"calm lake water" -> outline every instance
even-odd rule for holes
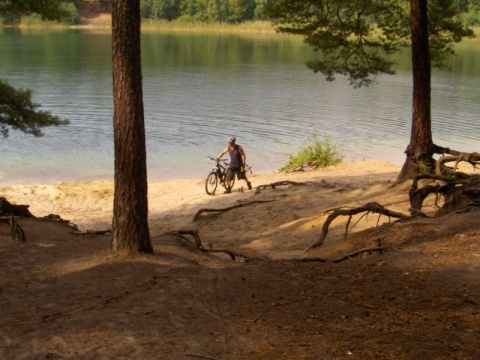
[[[248,35],[144,32],[142,36],[142,59],[149,180],[205,177],[213,164],[205,156],[216,156],[226,145],[226,139],[233,134],[246,151],[247,161],[257,173],[277,170],[300,145],[313,134],[328,135],[343,146],[346,160],[374,158],[401,165],[410,136],[412,81],[408,53],[398,56],[397,76],[378,76],[377,83],[367,88],[354,89],[341,77],[331,84],[305,67],[306,61],[316,56],[299,38],[280,35]],[[0,78],[6,79],[12,86],[32,89],[34,101],[42,104],[42,108],[71,121],[69,126],[57,128],[46,128],[44,137],[36,138],[12,131],[9,138],[0,140],[0,184],[41,183],[113,178],[113,111],[111,65],[111,34],[83,31],[41,31],[5,29],[0,31]],[[445,69],[434,71],[432,82],[432,118],[435,143],[464,151],[479,151],[480,129],[480,42],[468,42],[457,47],[458,56],[450,58]]]

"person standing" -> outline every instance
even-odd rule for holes
[[[245,164],[246,166],[246,155],[242,147],[236,144],[236,140],[235,137],[230,137],[228,140],[228,146],[223,150],[219,154],[216,160],[217,164],[221,158],[228,152],[231,160],[228,168],[226,172],[226,177],[227,191],[224,193],[231,193],[231,183],[236,173],[238,180],[245,180],[247,184],[249,190],[251,190],[252,186],[246,175]]]

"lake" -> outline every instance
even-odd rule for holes
[[[225,147],[227,138],[234,134],[247,153],[247,161],[256,173],[275,171],[314,133],[330,136],[341,145],[347,161],[369,158],[384,160],[400,166],[404,160],[404,151],[410,138],[412,84],[409,53],[400,54],[397,58],[396,76],[378,76],[375,84],[367,88],[353,89],[343,77],[329,83],[304,65],[317,55],[296,36],[277,35],[143,32],[142,37],[142,62],[149,180],[205,177],[213,164],[205,156],[215,156]],[[111,34],[107,32],[3,29],[0,33],[0,77],[16,87],[32,89],[34,102],[42,104],[42,108],[70,121],[70,125],[57,128],[45,128],[45,137],[35,138],[12,130],[9,138],[0,140],[0,183],[4,185],[113,178],[113,109],[111,63]],[[432,120],[435,144],[462,151],[479,151],[480,127],[480,41],[471,41],[457,46],[457,56],[448,58],[446,69],[434,70],[432,81]]]

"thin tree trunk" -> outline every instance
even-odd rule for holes
[[[140,49],[140,0],[112,0],[112,7],[113,92],[114,100],[114,140],[115,162],[115,177],[112,234],[112,250],[117,251],[121,250],[147,252],[153,252],[148,225],[148,201],[145,133]]]
[[[403,181],[407,179],[412,178],[417,174],[431,172],[434,167],[434,158],[433,160],[434,147],[431,129],[431,68],[428,31],[427,0],[410,0],[410,13],[412,46],[412,64],[413,86],[412,113],[412,122],[410,143],[405,151],[406,155],[406,160],[396,181]]]

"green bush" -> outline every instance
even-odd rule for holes
[[[80,24],[81,21],[78,9],[77,8],[74,3],[63,3],[61,6],[65,13],[66,14],[62,17],[61,22],[67,25],[75,25]]]
[[[300,166],[308,166],[309,164],[315,167],[325,167],[341,163],[344,157],[342,153],[342,145],[333,142],[330,136],[324,136],[321,140],[316,133],[312,135],[312,140],[306,140],[299,150],[295,153],[289,155],[288,163],[278,170],[281,172],[286,172]]]

